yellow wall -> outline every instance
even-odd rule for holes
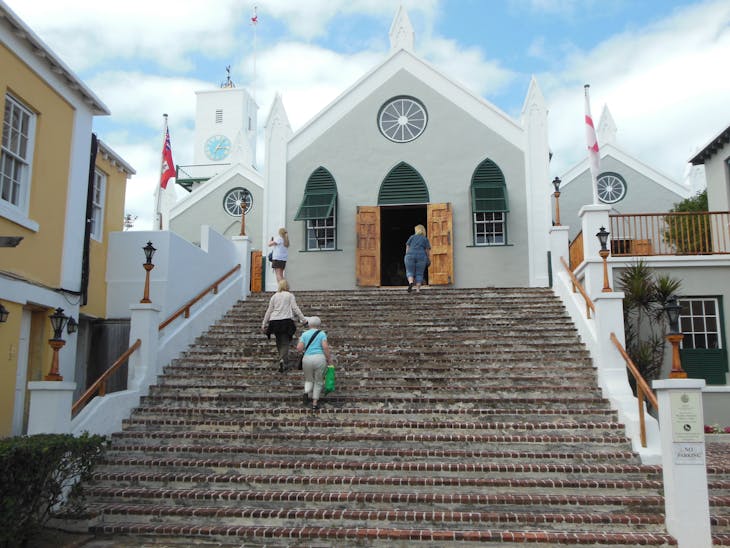
[[[121,231],[123,227],[124,204],[126,188],[126,173],[120,171],[99,151],[96,161],[96,167],[107,176],[104,212],[104,224],[102,241],[91,239],[90,250],[90,273],[87,305],[81,308],[81,312],[87,315],[95,317],[106,317],[106,263],[110,232]]]
[[[0,234],[7,236],[24,236],[23,240],[19,246],[0,255],[0,270],[9,271],[28,279],[53,287],[59,287],[61,276],[61,265],[70,165],[71,140],[74,117],[73,107],[68,103],[4,46],[0,43],[0,82],[1,100],[4,107],[5,96],[8,92],[36,113],[35,140],[28,218],[40,224],[38,232],[27,229],[4,218],[0,218]]]

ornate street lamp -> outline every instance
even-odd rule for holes
[[[687,373],[683,370],[679,353],[679,343],[683,340],[683,335],[680,330],[679,325],[680,306],[677,302],[677,296],[672,296],[667,299],[664,309],[667,315],[669,326],[669,332],[666,337],[668,341],[672,344],[672,368],[668,378],[687,378]]]
[[[152,263],[152,259],[156,250],[153,246],[151,241],[148,241],[147,245],[142,248],[144,252],[146,261],[143,265],[146,272],[144,291],[143,299],[139,303],[151,303],[149,297],[150,275],[150,271],[156,266]]]
[[[74,317],[70,317],[68,321],[67,328],[67,333],[70,335],[78,331],[78,323],[75,319]]]
[[[59,372],[59,360],[58,353],[61,348],[66,344],[62,337],[63,330],[66,326],[69,319],[63,312],[63,308],[56,308],[55,312],[49,316],[54,335],[48,342],[53,351],[50,373],[43,378],[47,381],[62,381],[63,379]]]
[[[0,323],[4,323],[7,322],[9,316],[9,312],[0,302]]]
[[[607,258],[610,252],[607,245],[608,241],[608,237],[610,233],[605,230],[605,227],[602,226],[596,236],[598,237],[601,248],[599,254],[603,261],[603,279],[604,277],[602,292],[611,292],[612,290],[609,284],[607,264]]]
[[[555,198],[555,225],[560,227],[560,215],[559,202],[560,192],[559,190],[561,182],[560,178],[556,176],[552,182],[555,190],[553,194]]]

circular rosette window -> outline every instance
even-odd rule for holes
[[[599,198],[602,202],[610,204],[615,203],[623,199],[625,196],[627,189],[626,183],[622,177],[615,173],[602,173],[597,180],[597,193]]]
[[[242,216],[242,212],[249,213],[252,207],[253,201],[251,193],[247,189],[240,187],[232,189],[226,193],[223,202],[224,209],[229,215],[238,217]]]
[[[413,141],[421,135],[426,127],[428,117],[425,108],[421,102],[411,97],[397,97],[390,100],[381,107],[378,116],[378,123],[381,133],[390,140],[397,143],[403,143]]]

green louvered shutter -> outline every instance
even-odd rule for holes
[[[428,189],[421,175],[413,168],[405,162],[401,162],[390,171],[381,185],[378,197],[378,205],[429,203],[429,194]]]
[[[317,219],[325,219],[331,217],[337,194],[337,188],[334,178],[328,170],[322,167],[318,167],[309,178],[306,185],[303,199],[295,217],[297,221]]]
[[[499,167],[492,161],[488,159],[482,162],[476,169],[472,178],[472,183],[471,187],[472,195],[472,208],[474,213],[489,212],[505,212],[509,210],[504,177]]]

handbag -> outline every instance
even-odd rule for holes
[[[298,361],[298,369],[301,370],[303,369],[303,359],[304,355],[309,347],[320,332],[322,330],[317,330],[310,339],[305,347],[303,352]]]
[[[273,251],[270,251],[267,257],[269,262],[273,262]]]
[[[327,394],[335,390],[335,365],[328,365],[325,373],[324,384],[324,393]]]

